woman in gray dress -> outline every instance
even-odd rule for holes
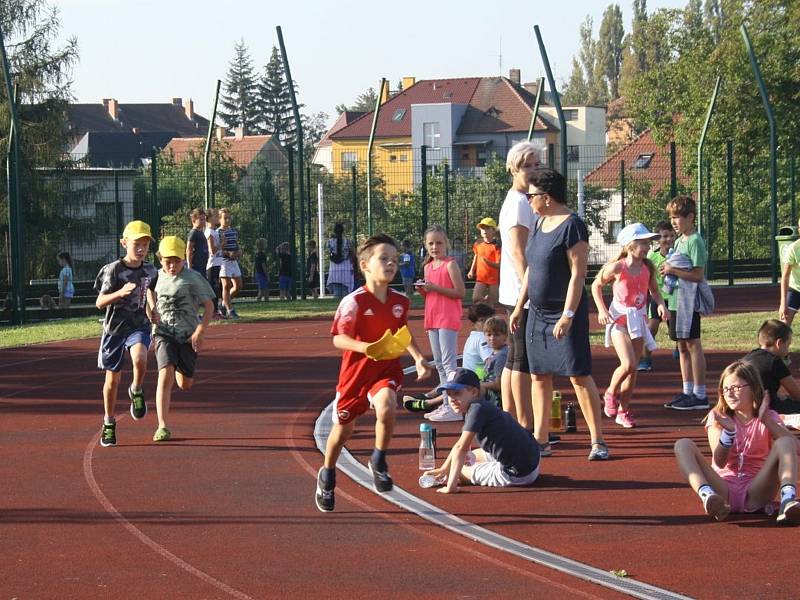
[[[566,179],[553,169],[539,169],[529,176],[530,187],[527,195],[533,209],[539,216],[531,233],[526,249],[527,268],[518,300],[510,319],[512,329],[519,326],[525,303],[530,300],[526,331],[526,345],[531,374],[534,415],[534,434],[545,456],[551,453],[548,437],[549,417],[548,411],[553,389],[553,375],[569,376],[591,435],[590,461],[608,459],[608,449],[603,439],[599,394],[591,373],[592,363],[589,342],[588,298],[585,288],[585,279],[588,260],[588,231],[584,222],[565,205]]]

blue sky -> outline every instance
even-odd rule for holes
[[[507,75],[510,68],[521,68],[523,81],[531,81],[544,73],[532,27],[539,24],[557,82],[568,78],[573,54],[578,50],[578,27],[587,14],[593,16],[596,32],[607,2],[596,0],[566,0],[550,3],[516,0],[496,4],[484,1],[414,0],[359,2],[351,0],[276,1],[230,0],[226,2],[175,0],[112,2],[105,0],[61,0],[54,2],[60,12],[63,35],[77,37],[81,61],[73,71],[73,92],[79,102],[96,102],[111,96],[122,102],[168,102],[174,97],[193,98],[196,111],[210,117],[216,78],[224,81],[235,42],[243,37],[259,71],[268,60],[273,44],[277,46],[276,26],[281,25],[294,80],[299,84],[299,101],[306,104],[308,112],[324,111],[333,117],[335,104],[352,102],[358,94],[386,77],[393,87],[403,75],[420,79],[445,77]],[[684,6],[687,0],[649,0],[647,10]],[[620,2],[627,32],[631,14],[631,0]]]

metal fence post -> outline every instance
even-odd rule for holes
[[[352,208],[352,234],[353,248],[357,247],[358,217],[357,179],[357,169],[354,164],[351,168],[351,186]]]
[[[449,236],[450,234],[449,194],[449,163],[444,163],[443,180],[443,191],[444,213],[445,229],[448,233]]]
[[[422,231],[426,230],[428,226],[428,210],[427,167],[427,146],[423,144],[420,148],[421,182],[421,187],[422,227]]]
[[[706,165],[706,212],[707,214],[706,219],[707,261],[708,266],[706,275],[706,279],[711,279],[713,276],[713,262],[712,258],[713,250],[713,241],[714,231],[712,221],[712,177],[711,160],[707,158]]]
[[[123,230],[122,220],[123,222],[122,208],[120,204],[119,191],[119,174],[117,169],[113,170],[114,193],[115,219],[115,235],[112,239],[112,243],[119,259],[122,255],[122,247],[116,240],[116,236],[120,236]]]
[[[295,261],[296,257],[295,250],[295,239],[296,227],[295,204],[294,173],[294,150],[291,146],[287,146],[288,162],[288,173],[289,205],[290,229],[289,235],[290,253],[292,258],[291,265],[292,271],[291,275],[294,279],[295,269]],[[294,286],[293,285],[290,294],[294,297]]]
[[[554,170],[555,160],[555,149],[554,144],[550,143],[552,144],[548,144],[547,153],[547,167]]]
[[[621,159],[620,164],[620,201],[621,199],[620,215],[621,227],[625,227],[625,198],[626,192],[625,169],[625,161]]]
[[[151,150],[150,162],[151,172],[151,227],[155,241],[160,240],[160,232],[161,214],[158,195],[157,157],[157,150],[154,146]]]
[[[734,218],[733,199],[734,194],[733,185],[733,143],[729,140],[726,145],[726,185],[727,207],[727,251],[728,257],[727,261],[728,275],[728,285],[733,287],[734,283],[733,273],[734,231],[733,216]]]
[[[302,299],[306,299],[306,285],[305,260],[306,226],[305,228],[306,216],[306,209],[305,186],[301,185],[299,190],[300,228],[299,226],[300,242],[299,254],[300,286],[300,294]],[[301,163],[299,167],[298,175],[300,180],[304,180],[304,174]],[[293,268],[293,278],[298,262],[295,257]],[[296,289],[296,282],[292,287]]]
[[[313,210],[311,184],[311,169],[309,165],[306,169],[306,185],[305,189],[307,198],[307,239],[313,239],[312,214]]]
[[[797,225],[796,202],[796,157],[792,156],[790,160],[790,196],[791,218],[791,225]]]
[[[676,148],[676,144],[673,140],[670,144],[670,199],[677,197],[677,171]]]

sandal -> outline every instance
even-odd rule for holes
[[[591,446],[591,450],[588,456],[588,461],[605,460],[609,460],[609,452],[608,447],[605,442],[592,442]]]
[[[158,428],[153,437],[153,441],[156,442],[169,441],[171,438],[171,433],[169,429],[165,428]]]

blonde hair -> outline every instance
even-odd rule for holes
[[[428,234],[433,233],[437,233],[441,234],[444,238],[446,247],[449,251],[450,246],[450,242],[445,230],[441,225],[437,224],[433,224],[426,229],[423,234],[423,245],[427,238]],[[432,262],[433,258],[427,253],[423,262],[423,266],[431,262]]]
[[[541,155],[541,148],[528,141],[522,141],[512,146],[507,155],[506,162],[506,168],[508,172],[513,173],[519,171],[527,159],[531,155],[535,155],[538,161]]]
[[[628,247],[636,240],[630,242],[620,250],[620,252],[616,258],[604,264],[602,268],[598,270],[595,279],[600,280],[604,271],[607,266],[612,265],[626,258],[629,253]],[[653,262],[647,258],[643,258],[643,264],[648,268],[650,275],[650,285],[652,286],[656,281],[656,268]]]

